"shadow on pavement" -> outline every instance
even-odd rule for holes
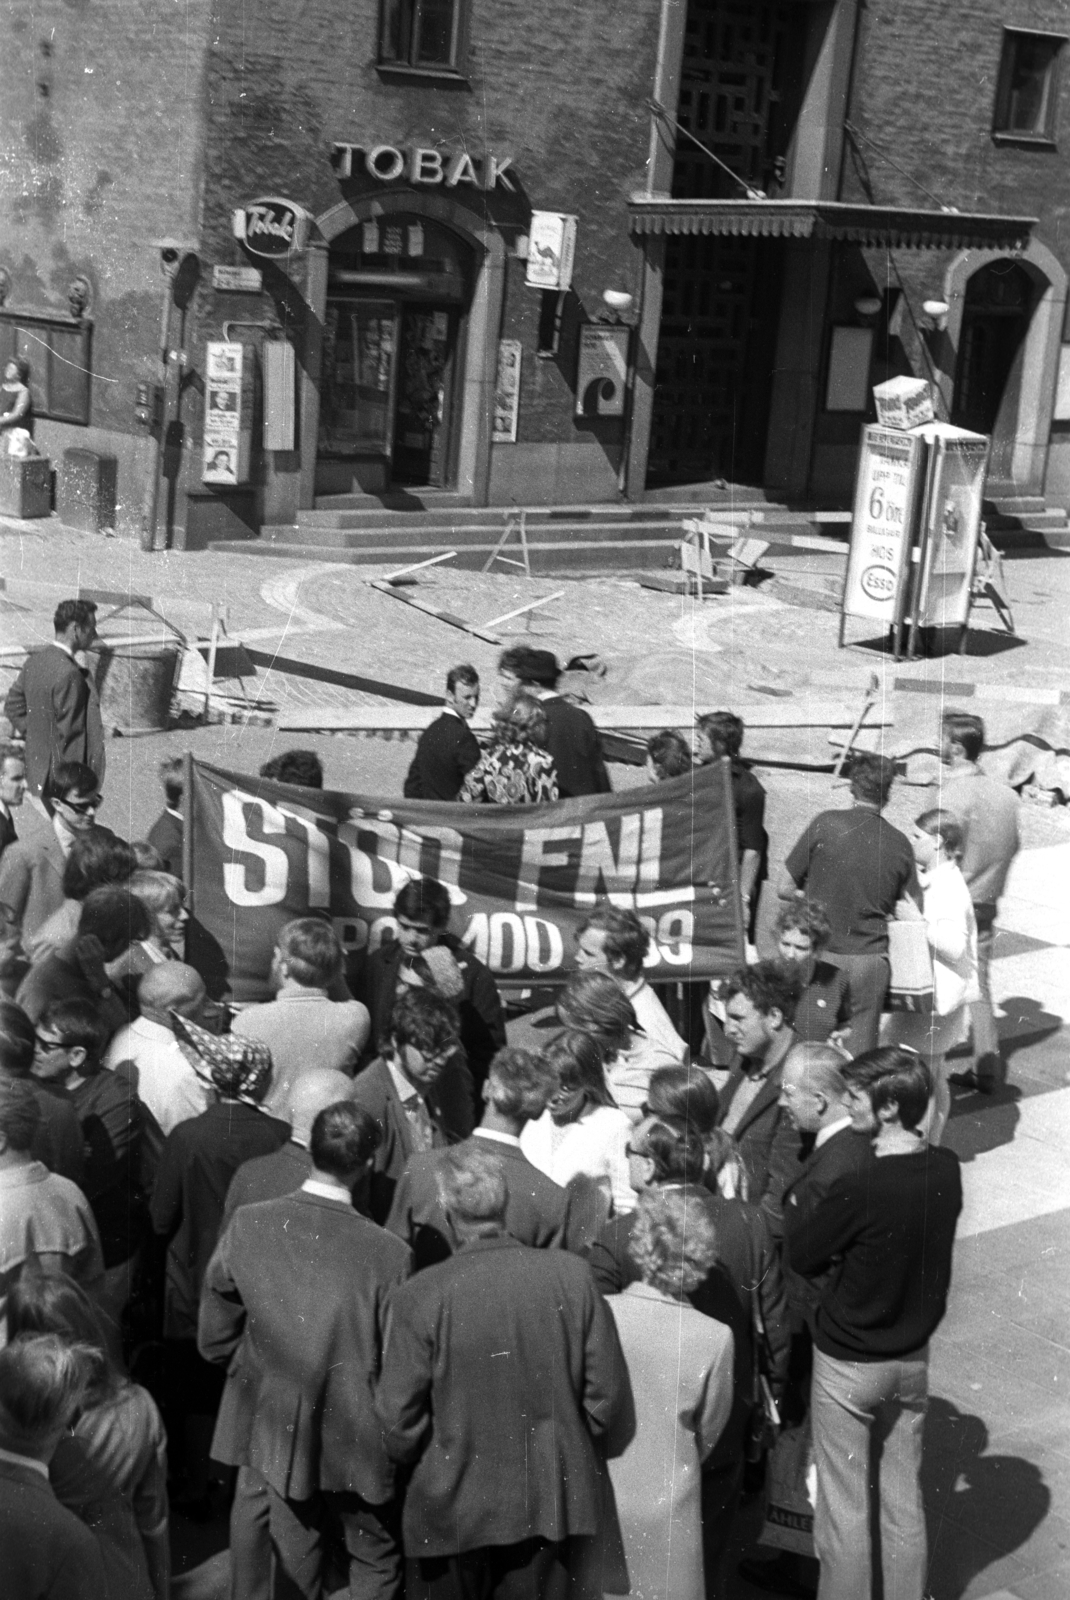
[[[968,1162],[985,1153],[1013,1142],[1020,1118],[1019,1103],[1022,1097],[1018,1088],[1006,1085],[992,1095],[983,1095],[975,1091],[958,1089],[952,1084],[952,1103],[946,1141],[962,1162]]]
[[[1064,1026],[1062,1018],[1045,1010],[1037,999],[1021,996],[1007,996],[1000,1003],[1003,1015],[1000,1021],[1000,1052],[1005,1062],[1018,1052],[1036,1045],[1051,1037]]]
[[[962,1411],[946,1398],[932,1397],[926,1419],[922,1479],[930,1558],[928,1591],[938,1600],[958,1600],[976,1575],[1025,1544],[1050,1510],[1051,1495],[1038,1467],[1022,1458],[1008,1455],[986,1455],[989,1435],[983,1419]]]

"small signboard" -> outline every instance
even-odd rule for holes
[[[522,346],[519,340],[504,339],[499,342],[499,351],[493,422],[492,443],[515,443],[517,438]]]
[[[842,607],[843,614],[872,619],[888,627],[899,622],[903,612],[921,468],[924,463],[925,443],[919,436],[869,424],[863,431]]]
[[[561,292],[568,290],[571,285],[577,230],[577,218],[571,215],[534,211],[531,219],[525,284],[542,289]]]
[[[250,267],[215,264],[212,269],[212,288],[218,291],[225,292],[260,293],[263,285],[262,270]]]
[[[969,615],[972,579],[980,530],[989,444],[988,437],[946,428],[932,440],[919,598],[916,621],[919,626],[965,626]]]
[[[303,250],[306,246],[310,219],[309,214],[294,202],[278,197],[261,197],[232,212],[232,231],[250,253],[267,258],[285,257]]]
[[[248,480],[253,406],[253,365],[255,358],[252,346],[228,342],[209,342],[206,346],[206,382],[203,451],[202,483],[220,486],[236,485]]]
[[[580,327],[580,334],[575,409],[576,416],[620,417],[624,415],[630,332],[628,326],[609,324],[590,324]]]

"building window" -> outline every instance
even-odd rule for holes
[[[24,357],[30,365],[29,383],[35,417],[88,425],[90,417],[91,355],[91,323],[84,320],[75,321],[46,313],[19,313],[6,311],[0,312],[0,368],[14,357]]]
[[[464,0],[382,0],[380,44],[380,65],[390,68],[457,75],[462,68]]]
[[[1059,66],[1066,37],[1006,29],[1003,36],[1003,46],[994,117],[993,131],[996,135],[1018,140],[1055,142]]]

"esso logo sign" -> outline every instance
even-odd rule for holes
[[[307,240],[308,213],[290,201],[275,197],[265,197],[252,201],[232,214],[233,235],[242,241],[249,252],[259,256],[272,258],[288,256],[303,249]]]
[[[863,570],[859,580],[862,591],[869,598],[875,601],[890,601],[894,598],[896,586],[895,575],[891,569],[882,565],[871,565]]]

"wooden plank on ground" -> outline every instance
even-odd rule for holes
[[[421,732],[439,713],[439,707],[397,706],[382,707],[360,706],[348,708],[330,707],[295,708],[280,713],[279,730],[311,730],[369,732]],[[785,700],[777,704],[743,705],[738,708],[748,728],[852,728],[856,713],[840,703]],[[692,728],[697,716],[716,707],[697,703],[692,706],[637,706],[589,705],[585,707],[600,728],[647,734],[666,728]],[[488,732],[492,724],[489,713],[480,711],[471,724],[475,732]],[[892,715],[875,709],[869,720],[870,726],[892,726]]]

